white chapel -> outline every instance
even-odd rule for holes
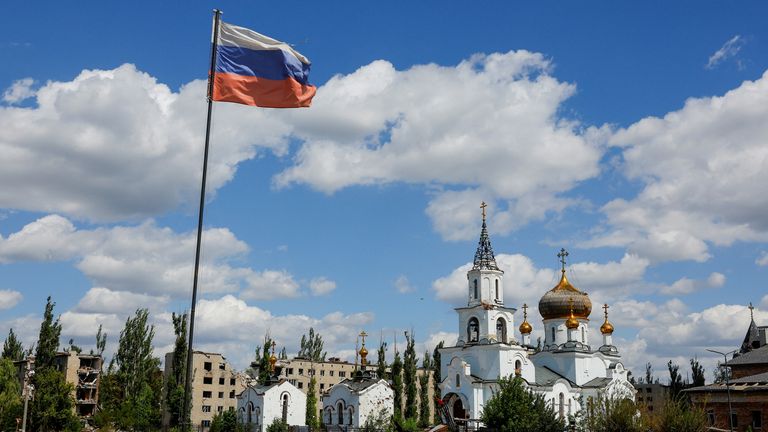
[[[572,285],[566,277],[565,264],[566,251],[562,249],[558,256],[563,264],[559,283],[540,298],[539,306],[545,338],[539,350],[531,345],[532,325],[528,322],[527,305],[523,305],[523,321],[519,328],[521,339],[515,338],[514,315],[516,309],[504,305],[504,272],[497,266],[487,229],[484,203],[481,233],[472,268],[468,272],[467,306],[456,308],[459,321],[457,346],[441,348],[441,396],[455,419],[464,419],[471,422],[480,418],[484,402],[493,395],[500,377],[520,376],[532,392],[542,394],[563,419],[575,414],[591,401],[601,397],[634,399],[635,389],[628,381],[619,351],[612,343],[613,326],[608,322],[608,306],[604,305],[605,320],[600,328],[601,338],[590,337],[589,318],[592,308],[589,296]]]

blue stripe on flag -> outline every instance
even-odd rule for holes
[[[253,76],[273,80],[282,80],[290,76],[302,84],[308,84],[308,78],[310,65],[305,64],[291,54],[281,50],[254,50],[233,46],[218,46],[216,72],[230,73],[245,76]]]

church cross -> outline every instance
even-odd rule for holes
[[[524,320],[527,319],[527,311],[528,307],[527,304],[524,303],[523,308],[524,316]]]
[[[563,248],[561,248],[561,250],[557,255],[558,259],[559,258],[562,265],[562,271],[564,274],[565,270],[566,261],[565,258],[570,254]]]
[[[276,342],[274,341],[272,341],[271,348],[272,346],[272,354],[273,356],[275,352]]]
[[[606,304],[608,303],[604,304],[603,308],[605,312],[604,311],[605,316],[606,320],[608,316],[608,309],[610,307]]]
[[[486,219],[486,210],[487,204],[483,201],[481,204],[480,208],[482,209],[482,217],[484,223]]]
[[[753,312],[754,308],[751,302],[750,301],[748,308],[750,311],[751,320],[754,321],[754,319]]]
[[[362,345],[365,346],[365,337],[369,336],[368,335],[365,331],[362,331],[359,335],[362,339]]]

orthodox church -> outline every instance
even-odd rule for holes
[[[523,305],[523,321],[519,327],[521,340],[515,338],[514,315],[516,309],[504,305],[504,272],[497,266],[487,229],[484,202],[482,228],[472,267],[468,272],[467,306],[455,309],[458,315],[459,335],[456,346],[441,348],[441,396],[456,420],[477,421],[480,417],[484,403],[493,395],[500,377],[521,376],[529,389],[544,396],[562,419],[575,414],[591,401],[601,397],[634,399],[635,389],[628,381],[619,350],[612,343],[613,326],[608,322],[608,305],[603,305],[605,320],[599,329],[602,337],[597,348],[590,339],[589,317],[593,307],[589,296],[572,285],[566,277],[565,259],[568,254],[563,248],[558,255],[562,264],[560,282],[542,296],[538,304],[545,337],[540,347],[531,346],[532,324],[528,322],[527,305]]]

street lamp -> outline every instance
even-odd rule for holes
[[[34,386],[30,383],[30,379],[34,376],[35,372],[30,369],[30,362],[28,358],[26,365],[26,369],[24,377],[24,387],[23,391],[24,397],[24,406],[21,432],[26,432],[26,424],[28,408],[28,402],[32,392],[34,391]]]
[[[726,368],[724,373],[726,382],[726,386],[728,403],[729,410],[728,415],[730,431],[733,432],[733,412],[731,404],[730,390],[729,383],[729,373],[727,369],[727,354],[733,354],[739,350],[733,350],[725,353],[710,349],[706,349],[707,351],[718,354],[722,355],[724,359],[724,364]]]

